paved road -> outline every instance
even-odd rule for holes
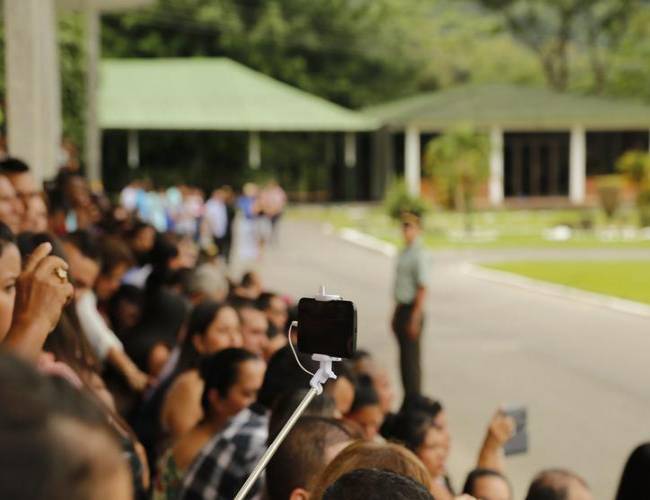
[[[474,462],[489,417],[500,403],[522,403],[529,407],[530,454],[508,459],[508,471],[514,483],[517,498],[522,498],[531,476],[543,467],[568,466],[585,476],[599,500],[612,499],[624,461],[634,445],[650,437],[650,320],[643,318],[479,280],[461,273],[462,262],[481,258],[477,252],[458,253],[446,252],[436,255],[428,303],[429,316],[424,339],[425,392],[442,400],[449,412],[453,441],[449,467],[457,489]],[[392,279],[391,259],[323,234],[318,224],[288,222],[283,226],[282,244],[268,253],[260,270],[266,282],[296,296],[313,295],[322,282],[331,290],[355,301],[359,311],[359,344],[370,349],[390,370],[397,383],[397,352],[387,326],[392,306],[389,292]],[[594,258],[611,256],[611,253],[582,253],[577,255]],[[491,252],[486,258],[512,257],[518,254]],[[648,251],[633,256],[648,256]]]

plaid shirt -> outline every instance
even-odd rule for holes
[[[264,452],[268,435],[268,416],[246,408],[231,420],[229,425],[206,444],[185,475],[179,500],[233,500]],[[247,498],[253,498],[261,493],[261,482],[257,481]]]

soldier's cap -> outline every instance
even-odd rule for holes
[[[402,223],[416,224],[419,225],[421,224],[421,218],[422,220],[421,214],[413,211],[403,211],[401,214],[400,219]]]

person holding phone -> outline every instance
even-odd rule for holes
[[[402,231],[405,243],[405,247],[398,257],[397,262],[394,286],[394,297],[396,305],[392,321],[392,327],[399,343],[401,376],[405,395],[420,393],[421,386],[420,347],[420,339],[424,322],[424,305],[426,296],[429,273],[429,260],[425,249],[421,242],[421,214],[412,212],[404,212],[401,217]]]

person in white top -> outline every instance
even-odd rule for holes
[[[97,308],[97,299],[92,288],[100,272],[99,254],[90,235],[82,231],[78,231],[68,236],[63,242],[63,246],[70,268],[70,273],[75,285],[75,309],[84,334],[97,358],[102,362],[108,362],[122,374],[131,388],[139,392],[144,390],[149,382],[149,377],[138,368],[124,351],[122,343],[107,325]]]
[[[221,189],[213,190],[212,196],[205,205],[204,222],[207,231],[213,242],[216,246],[219,254],[228,260],[224,250],[226,248],[225,239],[227,235],[228,225],[228,219],[224,193]]]
[[[275,180],[271,180],[264,188],[261,195],[261,203],[263,211],[270,221],[271,227],[271,242],[277,242],[278,234],[278,223],[284,212],[287,202],[287,197],[285,192],[279,184]]]

